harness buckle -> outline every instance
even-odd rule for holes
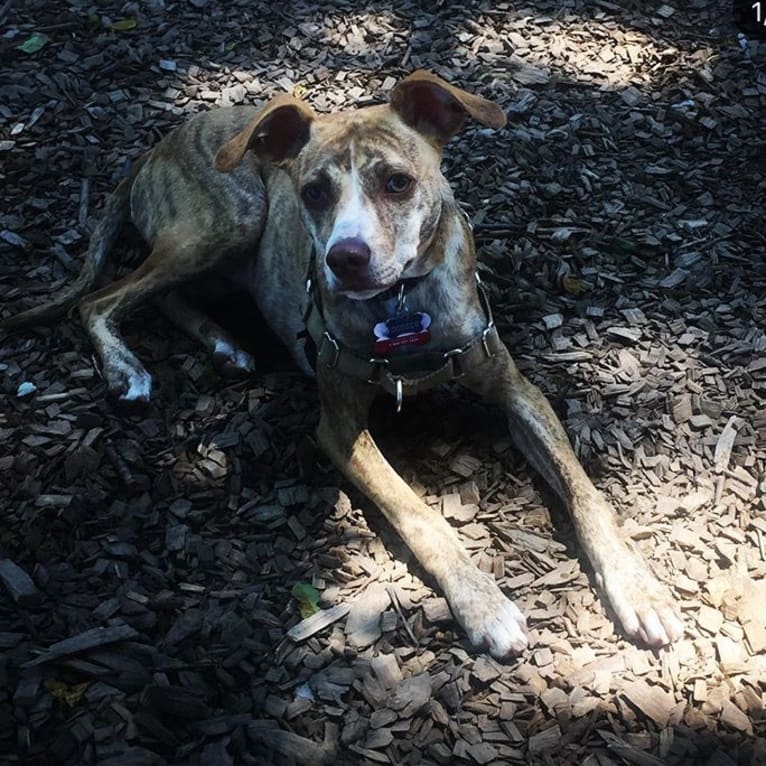
[[[333,348],[334,354],[331,362],[327,362],[327,367],[331,369],[337,365],[340,354],[340,347],[338,343],[328,331],[325,331],[322,338],[322,347],[319,352],[319,357],[323,356],[325,341],[329,342]]]
[[[446,360],[452,360],[453,368],[453,377],[456,379],[461,377],[465,374],[465,370],[461,358],[464,352],[462,348],[456,348],[444,352],[443,357]]]
[[[490,350],[488,340],[489,335],[494,329],[494,323],[490,323],[484,330],[481,337],[482,346],[487,358],[492,358],[495,354]]]
[[[388,358],[376,357],[371,357],[368,362],[374,366],[367,380],[368,383],[373,384],[378,384],[380,381],[382,369],[388,366],[390,361]]]

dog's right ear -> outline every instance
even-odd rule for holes
[[[240,164],[246,151],[250,149],[263,159],[276,163],[296,157],[309,138],[310,126],[316,115],[309,105],[302,101],[286,94],[282,94],[275,97],[258,112],[242,131],[224,144],[217,153],[215,163],[216,169],[221,172],[231,172]]]

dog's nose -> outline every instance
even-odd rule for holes
[[[329,250],[326,257],[327,265],[341,281],[354,281],[364,274],[370,262],[371,254],[369,246],[362,240],[358,238],[347,238],[337,241]]]

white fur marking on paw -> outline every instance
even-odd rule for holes
[[[216,341],[214,348],[214,355],[220,357],[225,357],[233,367],[245,371],[252,371],[255,367],[253,358],[249,353],[237,348],[227,341],[220,339]]]
[[[672,597],[666,586],[659,582],[640,559],[633,559],[634,566],[630,567],[631,553],[626,551],[627,556],[623,557],[622,569],[603,577],[604,589],[624,631],[629,637],[637,638],[652,646],[663,646],[682,638],[684,631],[684,625],[678,614]]]
[[[244,370],[254,370],[254,361],[248,353],[241,350],[238,350],[236,354],[236,363],[238,367]]]
[[[233,358],[236,352],[234,348],[231,344],[226,341],[218,339],[215,344],[214,351],[215,355],[216,354],[224,355],[228,357]]]
[[[491,576],[479,570],[471,564],[457,571],[451,587],[444,588],[453,613],[466,632],[471,643],[478,648],[486,647],[493,656],[499,659],[522,652],[529,644],[529,637],[525,618],[515,604],[505,596]]]
[[[138,401],[149,400],[151,393],[151,377],[144,369],[140,372],[125,366],[124,373],[128,381],[128,386],[126,391],[120,398],[126,401]]]
[[[489,622],[485,639],[490,653],[497,657],[504,657],[510,654],[522,652],[528,645],[525,619],[513,602],[509,601],[500,608],[495,618]]]
[[[148,401],[151,394],[151,377],[136,356],[132,354],[120,337],[111,330],[104,316],[96,315],[89,320],[88,326],[95,343],[101,353],[103,376],[112,394],[124,402]]]

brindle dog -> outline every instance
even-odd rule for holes
[[[395,86],[389,104],[326,115],[316,114],[304,101],[280,95],[260,109],[238,106],[197,115],[162,140],[116,189],[92,238],[81,276],[53,302],[4,321],[7,328],[48,320],[79,301],[80,314],[101,359],[104,376],[112,393],[123,403],[142,403],[150,397],[151,378],[119,334],[119,320],[138,303],[157,298],[168,315],[205,345],[224,372],[250,371],[253,361],[224,330],[198,312],[178,288],[186,281],[214,272],[243,277],[263,315],[305,372],[313,373],[306,357],[307,343],[314,346],[321,413],[317,439],[336,466],[377,505],[438,584],[471,642],[499,657],[524,650],[529,640],[524,617],[488,574],[478,571],[444,517],[424,503],[381,455],[367,428],[367,410],[381,388],[398,398],[454,378],[504,411],[515,443],[570,509],[580,542],[625,633],[657,647],[680,637],[683,627],[670,594],[619,530],[614,510],[581,469],[563,429],[543,395],[520,374],[496,331],[481,285],[477,285],[475,251],[470,230],[440,169],[442,149],[470,118],[497,130],[506,123],[499,106],[455,87],[427,72],[417,71]],[[152,248],[150,254],[131,275],[89,294],[123,222],[129,218]]]

